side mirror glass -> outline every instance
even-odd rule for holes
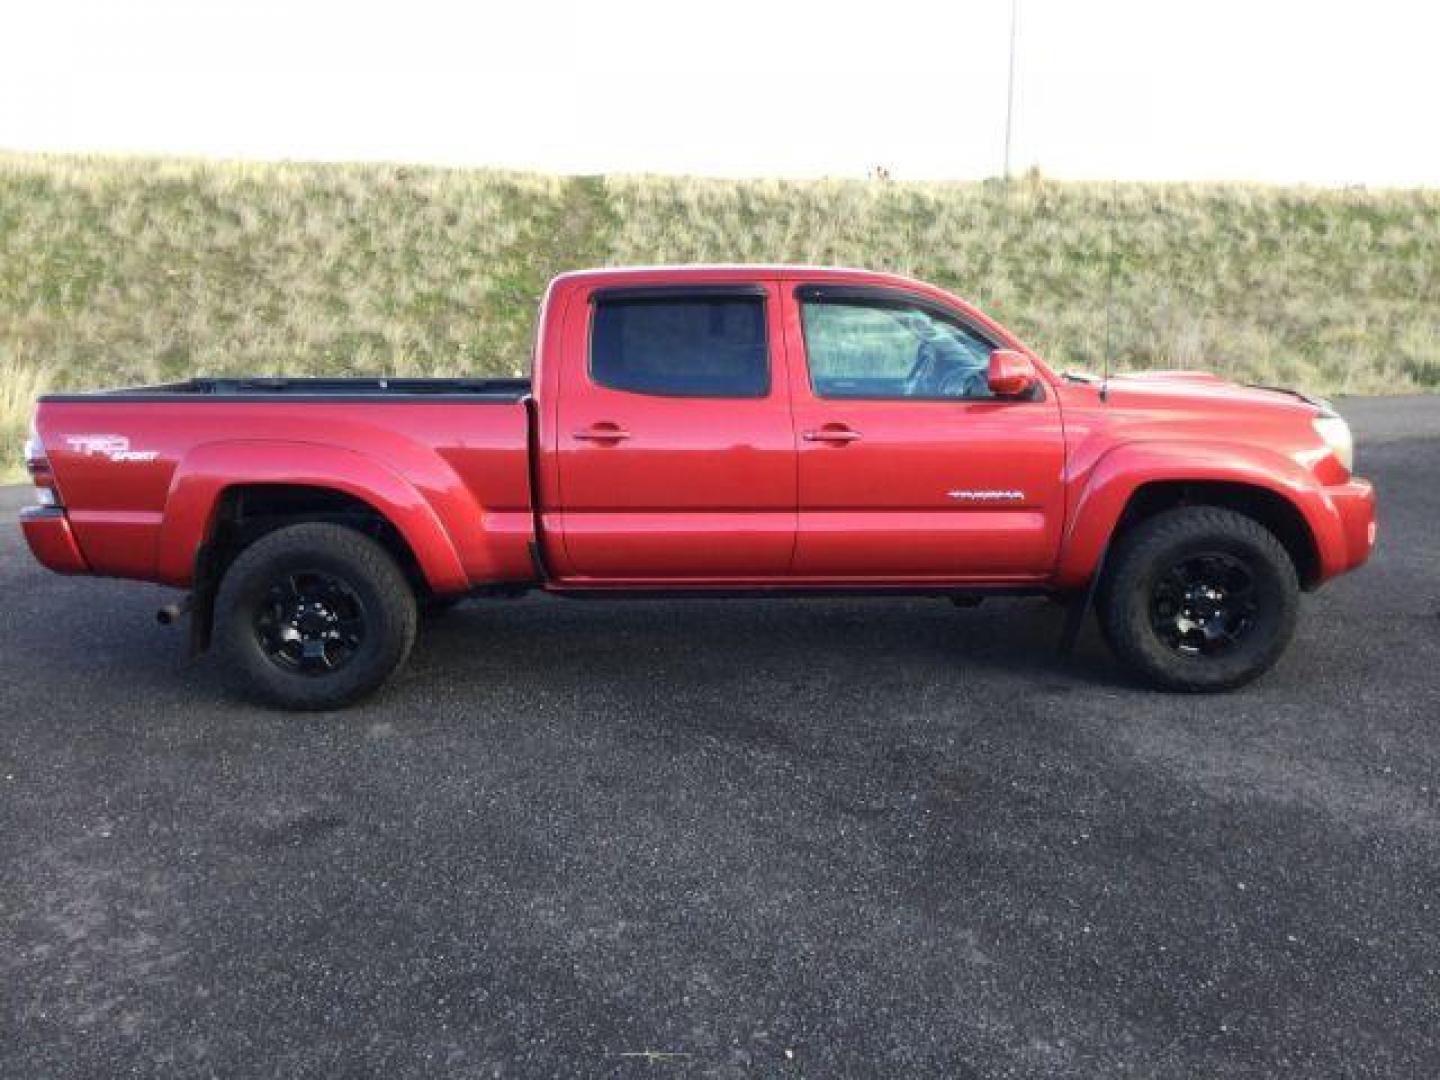
[[[1015,397],[1028,393],[1037,381],[1038,375],[1031,359],[1019,351],[999,348],[990,354],[987,377],[988,388],[996,397]]]

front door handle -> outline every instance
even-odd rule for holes
[[[854,442],[862,438],[862,434],[846,427],[827,427],[816,430],[806,431],[801,435],[805,441],[814,442],[822,442],[841,445]]]
[[[593,425],[588,429],[574,432],[572,437],[577,440],[599,442],[612,442],[624,440],[631,437],[629,432],[610,422],[601,422]]]

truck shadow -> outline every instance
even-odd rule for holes
[[[714,743],[744,753],[812,756],[839,753],[835,739],[878,755],[887,747],[993,724],[1005,726],[1011,739],[1033,726],[1061,738],[1054,725],[1083,714],[1107,712],[1110,699],[1133,688],[1091,630],[1069,660],[1056,655],[1065,613],[1044,601],[1004,599],[971,610],[928,599],[584,602],[544,597],[515,602],[469,604],[423,624],[409,667],[366,711],[395,711],[405,735],[467,734],[494,746],[533,736],[537,724],[568,742],[619,739],[637,746],[659,744],[684,757]]]
[[[924,692],[943,687],[960,688],[986,677],[1037,683],[1130,686],[1089,624],[1072,658],[1059,656],[1064,610],[1036,599],[994,599],[976,608],[959,609],[945,601],[925,599],[623,601],[598,603],[543,597],[514,602],[473,602],[423,624],[410,667],[418,674],[467,684],[541,680],[550,687],[645,686],[651,692],[685,683],[742,690],[752,684],[823,685],[834,693],[853,685],[872,693],[878,685]]]

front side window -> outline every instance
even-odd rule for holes
[[[898,300],[821,298],[802,300],[802,315],[812,388],[820,398],[917,399],[991,399],[987,378],[991,345],[970,329],[925,308]]]
[[[608,388],[652,395],[743,398],[764,397],[770,389],[764,298],[757,296],[720,296],[700,297],[600,299],[596,302],[593,320],[590,368],[592,380]]]

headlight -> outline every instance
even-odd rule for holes
[[[1348,472],[1353,471],[1354,459],[1354,445],[1352,432],[1347,422],[1337,414],[1319,416],[1313,420],[1314,428],[1329,449]]]

